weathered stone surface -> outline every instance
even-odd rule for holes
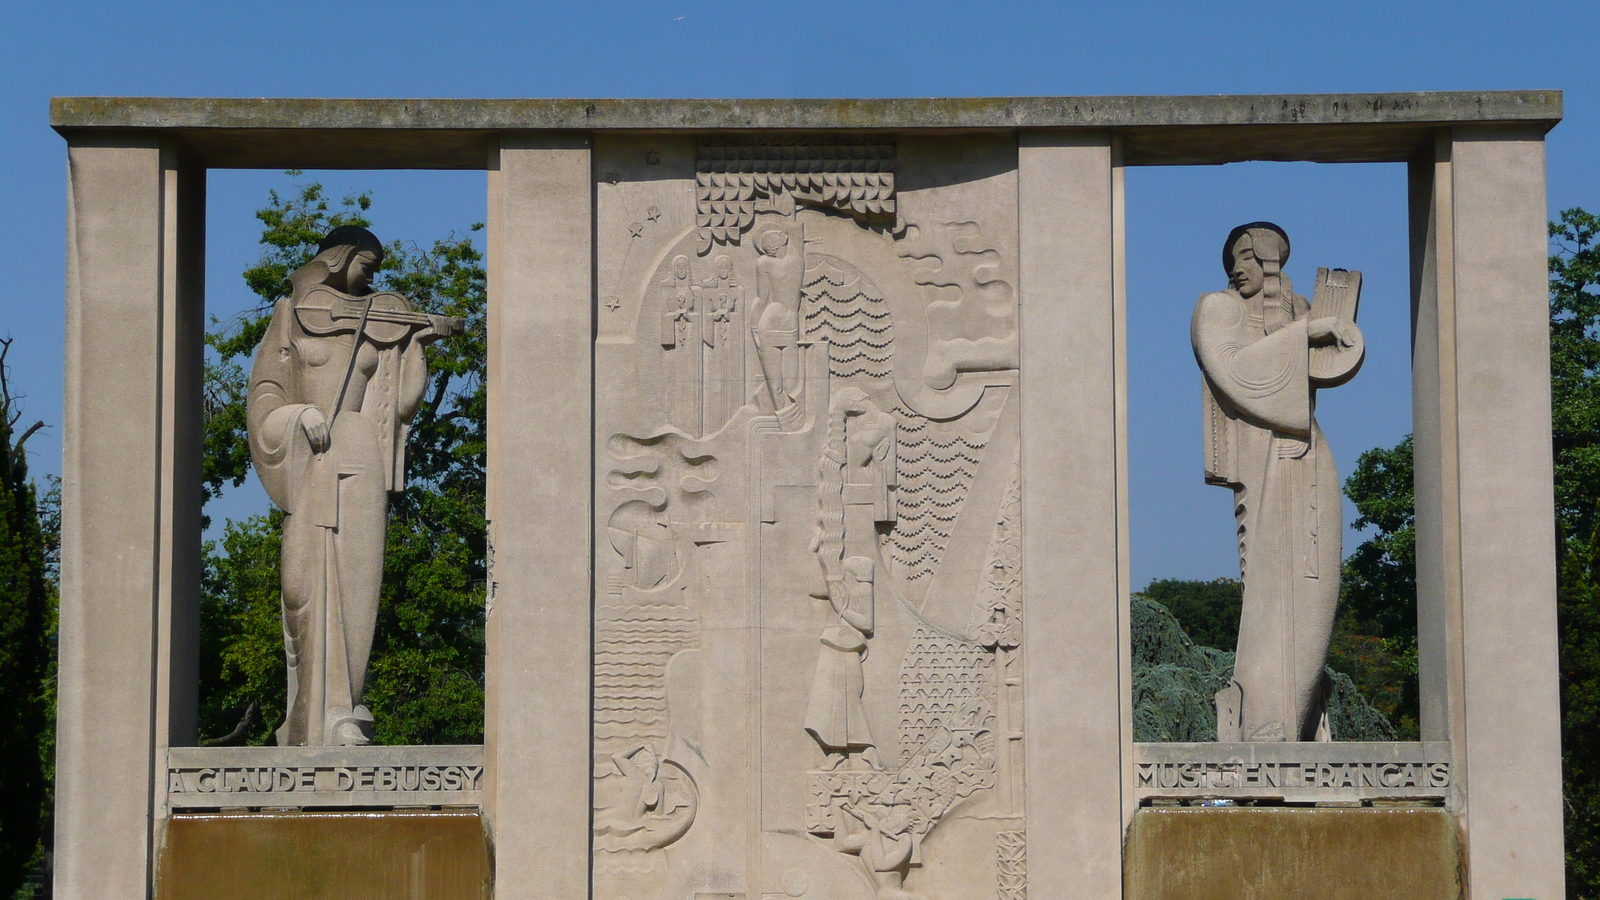
[[[1157,798],[1200,799],[1204,798],[1269,799],[1300,803],[1429,798],[1442,801],[1449,794],[1451,779],[1450,747],[1446,743],[1388,742],[1249,742],[1245,743],[1138,743],[1134,752],[1136,794],[1141,801]]]
[[[1403,897],[1412,900],[1454,900],[1462,896],[1458,871],[1459,855],[1455,817],[1441,809],[1172,808],[1140,810],[1129,831],[1125,851],[1125,900],[1368,900],[1381,897]]]
[[[155,895],[158,900],[263,900],[283,898],[381,897],[420,900],[486,900],[490,895],[489,843],[480,814],[470,811],[417,811],[392,811],[382,815],[352,812],[306,812],[179,814],[170,818],[161,850]]]
[[[565,129],[570,130],[643,129],[647,130],[929,128],[1102,128],[1217,125],[1423,123],[1542,121],[1553,125],[1563,115],[1560,91],[1495,91],[1333,94],[855,99],[326,99],[53,97],[50,124],[57,128],[231,128],[248,129],[321,128],[461,130]]]
[[[699,131],[767,129],[891,130],[964,129],[1116,129],[1123,140],[1123,160],[1129,164],[1211,164],[1250,159],[1337,161],[1404,161],[1431,142],[1433,129],[1459,122],[1523,122],[1547,130],[1562,118],[1560,91],[1501,91],[1292,95],[1134,96],[1080,97],[738,100],[550,99],[461,100],[415,99],[54,98],[50,123],[65,135],[97,130],[158,129],[178,140],[198,160],[212,167],[482,168],[491,143],[505,131]]]
[[[297,807],[481,806],[485,763],[482,745],[433,745],[398,747],[185,747],[168,750],[164,774],[167,805],[173,809],[199,809]]]

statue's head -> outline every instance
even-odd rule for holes
[[[756,241],[757,252],[763,255],[775,258],[781,258],[785,256],[789,241],[788,235],[782,230],[778,228],[769,228],[759,234]]]
[[[325,283],[355,296],[366,293],[376,272],[384,259],[385,251],[375,235],[365,228],[353,225],[342,225],[333,229],[321,241],[313,261],[326,267]]]
[[[1261,292],[1268,278],[1280,276],[1282,265],[1287,262],[1290,251],[1290,243],[1286,233],[1278,225],[1268,222],[1252,222],[1235,228],[1230,232],[1223,249],[1223,263],[1231,284],[1244,297],[1252,297]]]
[[[731,259],[726,255],[719,255],[714,262],[714,271],[715,275],[718,279],[725,280],[731,277],[733,269]]]
[[[906,805],[897,804],[891,807],[881,823],[882,830],[888,835],[897,835],[909,831],[914,823]]]
[[[685,255],[678,255],[673,259],[672,266],[672,270],[675,277],[682,279],[690,278],[691,270],[691,264],[689,258]]]

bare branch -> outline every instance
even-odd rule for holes
[[[258,709],[258,700],[253,698],[246,708],[243,717],[232,731],[223,736],[202,742],[206,746],[228,746],[240,740],[247,732]]]

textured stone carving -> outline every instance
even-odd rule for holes
[[[427,380],[423,345],[461,330],[461,319],[417,313],[398,293],[369,293],[370,282],[384,254],[380,242],[367,230],[345,225],[327,235],[314,259],[291,274],[292,295],[279,301],[252,362],[248,399],[249,441],[256,472],[271,499],[285,511],[281,559],[283,617],[288,667],[287,718],[276,734],[280,745],[356,745],[370,743],[372,716],[361,701],[376,620],[383,568],[388,492],[404,488],[407,425],[418,409]]]
[[[1022,831],[1009,831],[997,833],[997,895],[1000,900],[1027,900],[1026,850],[1026,833]]]
[[[891,143],[749,141],[702,145],[697,148],[696,197],[697,236],[702,254],[716,244],[737,243],[762,211],[793,212],[796,202],[830,208],[867,220],[895,217],[894,189],[895,146]]]
[[[1233,490],[1244,597],[1233,683],[1217,694],[1219,741],[1331,741],[1324,705],[1328,689],[1324,668],[1338,596],[1343,524],[1338,477],[1329,447],[1313,415],[1316,388],[1340,384],[1352,377],[1365,351],[1355,319],[1360,273],[1320,270],[1313,303],[1296,294],[1282,267],[1289,257],[1289,238],[1276,224],[1258,222],[1234,228],[1223,248],[1223,259],[1231,288],[1200,297],[1190,326],[1193,348],[1202,373],[1206,481]]]
[[[827,897],[862,900],[952,896],[995,883],[997,833],[1023,828],[1020,546],[1017,535],[1014,179],[921,188],[924,228],[901,220],[894,147],[813,137],[792,142],[662,143],[656,170],[630,169],[644,145],[597,146],[596,171],[619,175],[597,186],[598,267],[616,287],[616,314],[605,313],[596,342],[597,422],[596,570],[606,592],[595,621],[595,897]],[[997,143],[984,174],[1014,165],[1014,152]],[[661,209],[659,221],[639,218],[647,205]]]

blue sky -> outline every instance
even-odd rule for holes
[[[1209,4],[1179,3],[714,3],[667,1],[643,3],[162,3],[31,4],[9,8],[0,44],[0,260],[8,277],[0,295],[0,332],[17,338],[10,359],[29,416],[56,425],[29,441],[34,472],[60,471],[65,145],[46,125],[52,95],[456,97],[751,97],[1156,94],[1518,89],[1565,90],[1567,119],[1549,136],[1549,208],[1600,207],[1600,63],[1600,2],[1573,0],[1533,4],[1477,2]],[[1295,242],[1289,273],[1307,293],[1317,266],[1359,268],[1365,275],[1361,321],[1369,343],[1369,362],[1355,382],[1323,396],[1318,413],[1344,475],[1364,448],[1392,444],[1409,430],[1404,171],[1397,165],[1246,164],[1221,167],[1136,169],[1128,173],[1130,430],[1134,585],[1158,576],[1207,577],[1236,574],[1227,492],[1200,484],[1198,382],[1185,330],[1195,296],[1222,285],[1219,245],[1231,225],[1261,217],[1282,223]],[[382,237],[426,241],[483,218],[482,173],[337,173],[313,173],[333,191],[373,188],[375,229]],[[257,257],[252,212],[285,177],[273,172],[221,172],[211,178],[207,305],[224,316],[246,299],[238,273]],[[265,502],[253,485],[224,500],[220,515],[245,515]]]

